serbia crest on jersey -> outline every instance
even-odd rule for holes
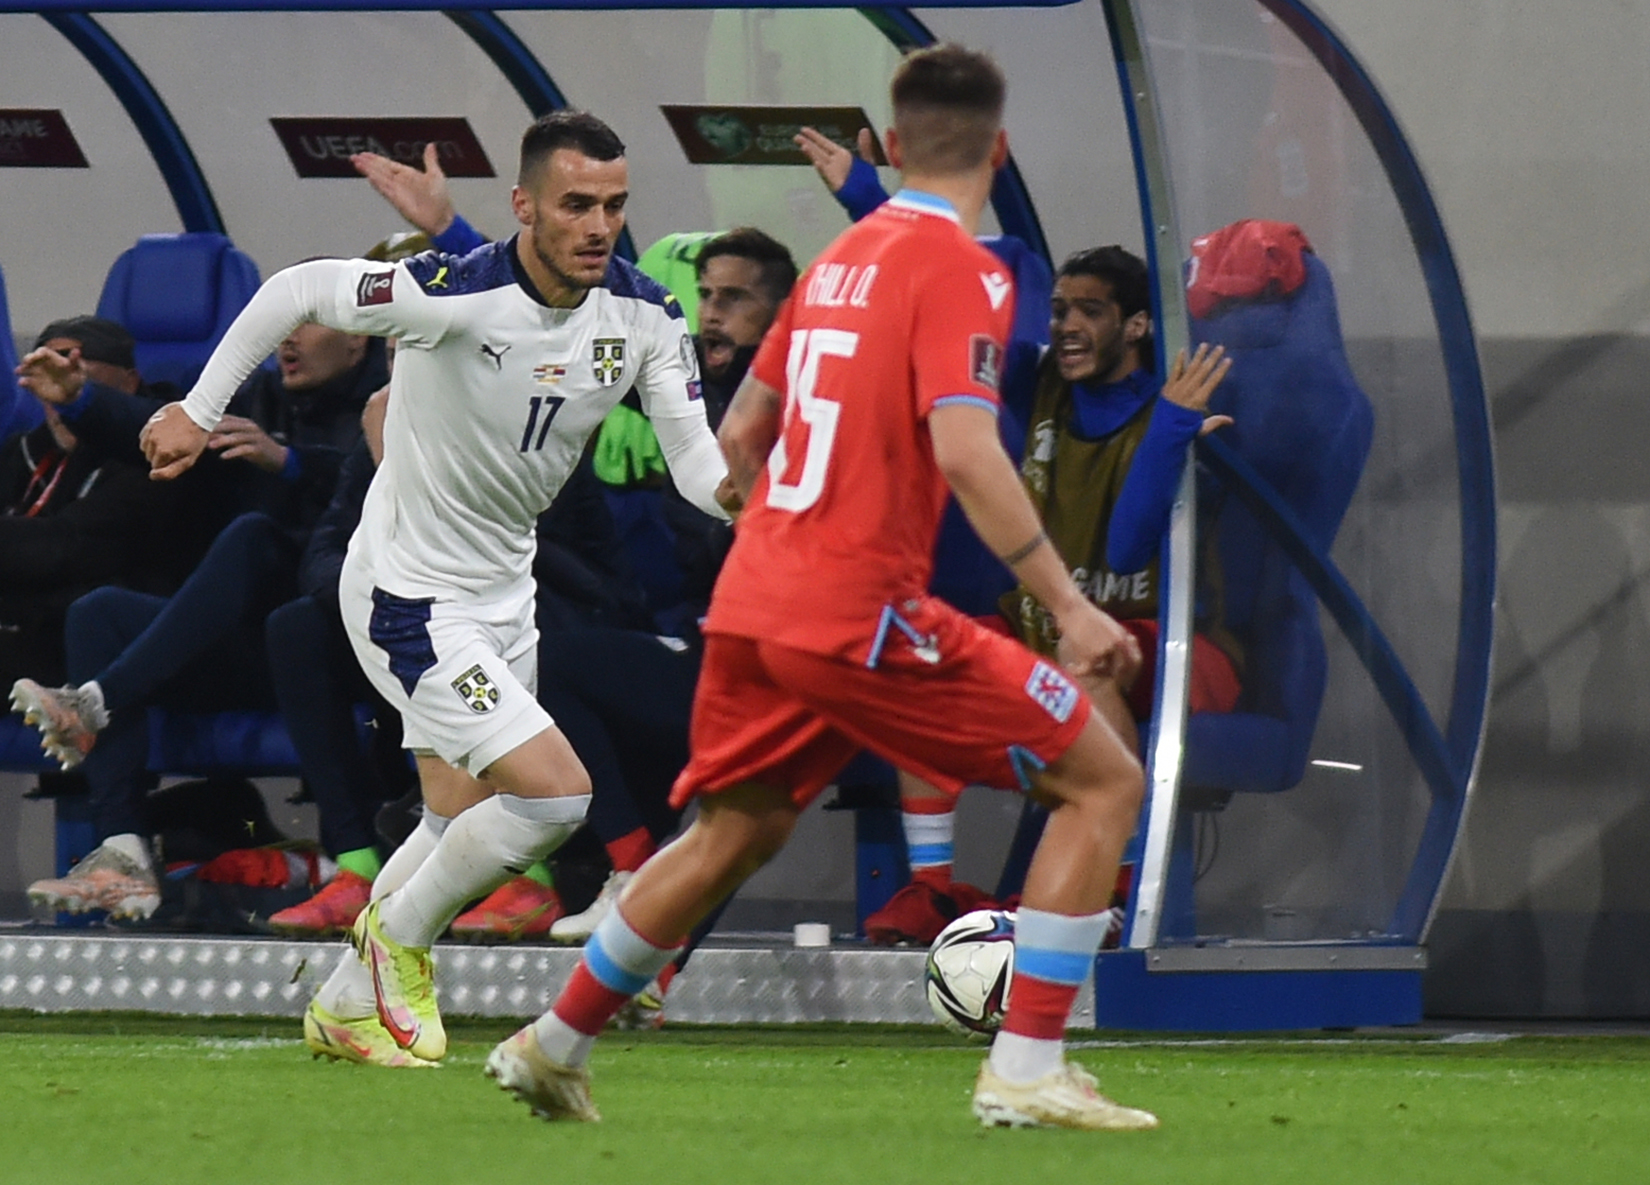
[[[705,630],[774,640],[803,649],[864,659],[884,607],[926,594],[938,524],[948,492],[934,459],[926,418],[936,407],[964,403],[997,414],[1004,344],[1013,319],[1013,282],[999,260],[965,233],[948,203],[924,194],[904,191],[837,239],[802,276],[758,352],[750,373],[785,396],[781,433],[739,523],[735,544],[718,582]]]

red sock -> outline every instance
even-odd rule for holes
[[[1007,1011],[1002,1026],[1003,1031],[1030,1038],[1045,1040],[1061,1040],[1079,985],[1065,985],[1018,974],[1014,978]]]
[[[615,871],[635,872],[657,849],[650,832],[644,827],[639,827],[631,832],[604,845],[608,853]]]
[[[587,1036],[596,1036],[628,1000],[629,996],[611,990],[603,985],[589,972],[585,961],[582,957],[568,982],[554,1003],[553,1010],[556,1016],[570,1027]]]
[[[660,971],[657,977],[661,993],[666,992],[679,969],[673,961]]]

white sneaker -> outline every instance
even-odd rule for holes
[[[581,944],[585,942],[615,905],[619,896],[634,874],[628,871],[614,871],[608,877],[594,902],[584,912],[558,919],[550,928],[549,936],[552,941],[569,944]]]
[[[495,1047],[486,1061],[485,1073],[497,1081],[501,1089],[508,1090],[529,1105],[535,1115],[548,1120],[570,1118],[585,1122],[600,1122],[600,1116],[590,1098],[588,1073],[584,1068],[567,1066],[551,1059],[539,1046],[533,1024],[528,1024]]]
[[[993,1072],[988,1061],[981,1068],[974,1091],[972,1107],[974,1116],[985,1126],[1044,1127],[1118,1131],[1150,1130],[1159,1126],[1155,1114],[1121,1105],[1099,1093],[1096,1079],[1083,1068],[1067,1062],[1060,1069],[1027,1084],[1008,1083]]]
[[[47,688],[30,679],[18,679],[11,689],[10,700],[12,709],[23,714],[25,722],[38,728],[42,734],[41,746],[65,771],[79,765],[95,744],[97,733],[107,726],[109,719],[101,689],[95,681],[77,687]]]
[[[141,839],[134,835],[112,836],[75,865],[65,877],[36,881],[26,889],[31,902],[56,911],[79,913],[101,909],[113,916],[143,920],[153,915],[160,903],[158,880],[149,862]]]

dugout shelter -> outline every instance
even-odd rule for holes
[[[491,236],[511,232],[502,196],[526,118],[568,104],[601,112],[628,142],[634,186],[626,254],[674,232],[759,224],[806,261],[844,225],[839,212],[804,164],[782,161],[788,119],[860,112],[879,130],[889,123],[885,85],[902,49],[944,38],[991,50],[1009,74],[1012,163],[999,178],[984,233],[1012,235],[1049,265],[1088,244],[1122,242],[1153,265],[1156,338],[1162,358],[1193,340],[1225,340],[1241,358],[1229,397],[1238,427],[1198,447],[1223,492],[1221,539],[1255,638],[1252,694],[1233,721],[1186,719],[1186,664],[1192,617],[1195,493],[1189,470],[1169,542],[1157,719],[1146,750],[1149,789],[1125,949],[1099,960],[1095,1018],[1127,1028],[1295,1028],[1417,1021],[1425,940],[1470,798],[1486,714],[1495,556],[1493,465],[1485,401],[1470,318],[1444,227],[1404,133],[1349,46],[1302,0],[1101,0],[840,8],[804,2],[749,8],[677,0],[529,2],[498,10],[444,0],[0,0],[0,268],[16,333],[92,304],[114,260],[145,234],[223,234],[266,274],[303,256],[358,253],[396,227],[385,206],[339,162],[362,145],[410,158],[425,139],[440,140],[459,209]],[[1193,318],[1186,299],[1192,241],[1247,218],[1297,225],[1313,248],[1301,283],[1254,286]],[[16,395],[0,382],[0,422]]]

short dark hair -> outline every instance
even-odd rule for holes
[[[988,55],[951,43],[943,43],[907,54],[896,71],[890,86],[895,129],[899,136],[906,167],[920,172],[957,173],[975,168],[988,158],[1000,126],[1006,97],[1006,81],[1001,70]]]
[[[729,256],[749,260],[759,266],[759,283],[771,303],[777,307],[788,296],[798,276],[798,269],[788,248],[760,229],[748,226],[735,228],[711,238],[701,248],[694,262],[696,278],[702,278],[705,265],[709,260],[721,256]]]
[[[135,370],[135,340],[130,332],[117,322],[89,315],[79,315],[52,322],[43,329],[35,340],[34,348],[39,349],[49,340],[61,338],[79,342],[82,359]]]
[[[613,130],[600,119],[586,112],[572,109],[561,109],[539,117],[524,133],[521,144],[518,183],[525,187],[555,151],[562,149],[572,149],[594,160],[614,161],[625,154],[625,146]]]
[[[1089,276],[1107,283],[1124,321],[1140,312],[1151,313],[1151,291],[1150,272],[1144,260],[1118,245],[1109,245],[1081,250],[1068,257],[1059,269],[1059,276]],[[1144,367],[1149,370],[1155,369],[1156,359],[1152,334],[1150,330],[1136,343]]]

